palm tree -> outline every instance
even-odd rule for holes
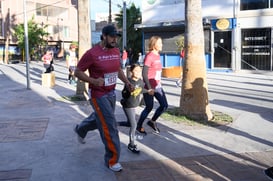
[[[208,93],[208,88],[207,84],[206,75],[204,47],[204,35],[202,23],[202,17],[201,0],[185,0],[185,18],[186,22],[185,39],[185,62],[183,70],[183,82],[181,92],[180,107],[180,111],[186,116],[195,120],[212,120],[213,116],[209,106]]]
[[[127,49],[131,48],[133,52],[133,61],[139,60],[138,59],[138,53],[143,53],[141,48],[142,46],[141,30],[136,30],[134,27],[135,24],[141,24],[142,20],[141,15],[140,8],[136,8],[135,4],[133,2],[129,8],[126,8],[126,31],[127,29],[126,33],[127,41],[126,40]],[[116,15],[115,21],[117,22],[117,26],[118,28],[122,28],[123,26],[123,10],[121,10],[119,14]],[[123,49],[123,47],[120,48]]]
[[[90,48],[91,36],[89,15],[90,14],[89,11],[89,0],[79,0],[78,3],[78,31],[79,35],[78,40],[79,44],[78,51],[79,58]],[[78,81],[77,83],[76,96],[80,98],[84,98],[88,99],[88,83],[86,83],[82,81]]]

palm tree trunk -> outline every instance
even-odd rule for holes
[[[180,108],[181,112],[188,117],[197,120],[212,120],[213,116],[210,109],[208,97],[208,89],[206,77],[205,52],[204,54],[204,35],[202,23],[202,17],[201,0],[185,0],[185,18],[186,22],[185,43],[185,62],[183,70],[183,82],[181,91]]]
[[[90,47],[91,41],[90,20],[89,15],[89,0],[78,0],[78,30],[79,50],[79,59],[88,49],[92,48]],[[77,84],[76,95],[79,97],[85,97],[87,100],[88,98],[88,84],[82,81],[78,81]]]

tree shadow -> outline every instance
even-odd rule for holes
[[[146,148],[144,158],[148,157],[145,161],[141,160],[134,161],[133,165],[130,165],[130,162],[125,162],[129,168],[126,172],[126,176],[119,174],[117,176],[119,180],[133,180],[140,175],[143,180],[153,178],[153,176],[145,173],[151,171],[153,174],[158,175],[169,180],[200,180],[204,179],[219,180],[266,180],[265,176],[262,173],[262,169],[272,165],[273,163],[272,157],[270,156],[271,152],[262,151],[263,156],[270,159],[266,161],[262,159],[254,159],[261,153],[243,153],[235,152],[236,149],[222,147],[210,137],[204,139],[204,135],[199,138],[197,133],[195,136],[191,135],[191,131],[184,130],[177,126],[172,127],[167,124],[161,124],[159,120],[158,126],[161,131],[161,134],[152,134],[146,129],[149,135],[139,142]],[[220,127],[215,127],[215,137],[230,134],[234,137],[251,140],[252,144],[262,144],[267,146],[273,148],[273,142],[252,135],[246,132],[225,125]],[[244,111],[254,111],[258,113],[257,106],[249,107],[249,105],[240,104],[238,107],[242,106]],[[229,101],[232,105],[225,105],[228,103],[224,102],[225,106],[230,106],[234,109],[234,102]],[[213,100],[209,103],[218,104],[222,101]],[[267,109],[263,112],[269,112],[269,116],[271,115],[272,109]],[[127,135],[125,128],[120,131]],[[268,101],[267,99],[263,99],[260,101]],[[166,174],[166,170],[170,171]],[[246,98],[252,98],[247,96],[246,96]],[[236,145],[238,143],[231,143]],[[269,117],[263,117],[268,119]]]
[[[270,122],[273,122],[273,109],[264,106],[260,106],[248,104],[237,102],[236,102],[225,100],[213,99],[215,100],[210,101],[210,103],[217,105],[219,105],[231,108],[238,110],[247,111],[245,112],[255,113],[259,115],[264,119]],[[273,100],[265,99],[258,99],[261,101],[268,102],[272,101]],[[251,99],[251,98],[252,97],[248,98]]]
[[[148,127],[146,130],[149,134],[143,138],[145,139],[138,141],[142,144],[140,148],[145,148],[140,159],[130,162],[124,161],[125,165],[129,167],[124,172],[129,174],[125,176],[118,175],[119,180],[133,180],[138,177],[139,174],[147,179],[154,177],[143,173],[152,171],[157,175],[161,175],[161,178],[169,178],[169,180],[200,180],[204,179],[219,180],[248,180],[250,171],[252,177],[259,180],[263,180],[263,176],[261,169],[270,166],[270,160],[268,163],[264,163],[259,160],[255,160],[255,155],[252,156],[244,153],[237,153],[229,149],[220,146],[204,138],[198,138],[198,135],[192,136],[191,133],[184,133],[183,130],[179,130],[179,125],[174,130],[173,127],[165,126],[169,123],[161,124],[159,120],[158,126],[161,130],[161,134],[152,134]],[[259,142],[273,146],[272,142],[256,138],[248,135],[238,130],[233,129],[232,134],[236,134],[242,136],[247,136],[248,139],[254,139],[254,141]],[[121,131],[125,134],[129,134],[124,127]],[[235,174],[240,171],[246,173],[240,175]],[[273,161],[271,157],[271,164]],[[220,134],[215,134],[216,136]]]

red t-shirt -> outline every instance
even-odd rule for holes
[[[160,55],[154,54],[153,52],[149,52],[145,57],[144,61],[144,65],[148,66],[149,67],[148,72],[148,76],[149,82],[151,86],[152,89],[155,89],[160,83],[161,79],[162,65],[160,59]],[[147,88],[146,86],[145,88]]]
[[[180,57],[183,58],[185,57],[185,51],[183,49],[180,54]]]
[[[128,56],[128,54],[125,50],[122,55],[122,60],[125,60],[123,61],[127,60]]]
[[[89,88],[91,88],[91,97],[93,98],[97,98],[102,96],[106,94],[115,89],[116,83],[118,76],[118,72],[120,68],[120,52],[118,48],[107,49],[103,49],[100,45],[96,45],[96,46],[87,51],[82,57],[79,62],[77,66],[78,70],[84,71],[88,70],[89,72],[89,76],[93,78],[97,78],[101,77],[104,78],[105,82],[104,86],[95,86],[91,84],[89,84]]]

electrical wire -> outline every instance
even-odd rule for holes
[[[38,10],[36,9],[41,9],[47,7],[60,3],[65,1],[67,0],[60,0],[58,1],[57,1],[53,3],[44,5],[44,6],[37,8],[29,10],[27,10],[27,13],[34,11]],[[16,14],[14,15],[16,16],[24,14],[24,12],[21,12]]]

